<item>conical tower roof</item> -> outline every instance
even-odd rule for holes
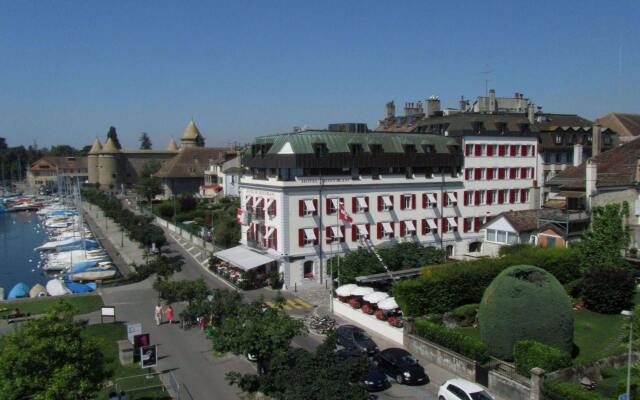
[[[89,154],[95,154],[99,153],[102,149],[103,147],[99,139],[96,137],[95,141],[94,141],[92,146],[89,152]]]
[[[108,138],[108,139],[105,144],[102,148],[102,153],[115,153],[119,151],[115,145],[115,144],[111,138]]]
[[[181,140],[197,140],[201,135],[194,121],[192,119],[188,124],[184,131],[182,135]]]
[[[177,151],[178,149],[177,145],[174,139],[175,138],[171,138],[171,139],[167,147],[167,150],[170,150]]]

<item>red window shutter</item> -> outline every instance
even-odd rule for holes
[[[475,145],[474,146],[474,155],[476,156],[480,156],[481,154],[481,146],[477,144]]]
[[[422,219],[421,222],[421,229],[422,235],[426,235],[428,230],[428,226],[427,221],[426,219]]]
[[[358,198],[354,197],[352,199],[352,212],[355,213],[356,213],[358,209],[357,203],[357,199]]]
[[[529,146],[521,145],[521,156],[527,156],[527,151]]]
[[[499,155],[500,156],[504,156],[505,154],[505,145],[499,145],[498,149]]]
[[[352,241],[355,242],[359,239],[357,237],[358,233],[358,229],[356,225],[352,223],[351,232]]]
[[[400,224],[400,237],[404,237],[406,233],[406,223],[403,221],[401,221]]]
[[[491,190],[487,190],[486,193],[486,204],[491,205],[493,201],[493,191]]]
[[[400,209],[403,210],[405,209],[405,201],[406,195],[400,195]]]
[[[304,200],[299,200],[299,216],[304,216],[305,211],[305,207]]]
[[[382,239],[383,233],[383,228],[381,223],[377,223],[377,239]]]
[[[300,247],[304,246],[305,237],[303,229],[299,229],[299,245]]]
[[[464,199],[463,200],[465,206],[469,205],[468,204],[468,193],[471,191],[465,191],[463,195]]]
[[[394,203],[395,196],[391,195],[389,196],[391,204],[391,208],[393,211],[394,207],[394,205],[395,201]]]
[[[536,154],[536,146],[534,145],[532,145],[532,156],[535,156]]]
[[[395,222],[390,222],[390,224],[392,232],[392,236],[396,235],[395,234]]]
[[[471,154],[472,149],[472,145],[468,144],[466,144],[465,149],[465,155],[468,156]]]
[[[504,190],[498,190],[498,204],[503,204],[504,202]]]
[[[326,227],[325,230],[325,239],[327,244],[331,243],[333,238],[332,230],[331,227]]]
[[[511,204],[515,202],[515,190],[510,190],[509,193],[509,203]]]
[[[313,213],[313,215],[317,215],[318,213],[318,201],[317,199],[313,199],[313,203],[315,210]]]
[[[277,213],[277,210],[276,201],[275,199],[272,203],[271,208],[272,206],[271,215],[275,217]]]
[[[468,180],[470,179],[471,172],[470,168],[465,168],[465,179]]]
[[[510,168],[509,171],[509,179],[515,179],[516,175],[516,168]]]
[[[446,218],[443,218],[441,219],[442,233],[447,233],[449,229],[448,222]]]
[[[486,173],[487,179],[488,180],[492,180],[493,178],[493,168],[488,168]]]
[[[493,156],[494,152],[494,145],[487,145],[487,156]]]
[[[333,214],[332,200],[328,198],[325,200],[326,214],[328,215]]]
[[[415,209],[417,208],[416,203],[416,194],[412,194],[411,197],[411,209]]]
[[[383,209],[383,203],[382,196],[378,196],[378,211],[382,211]]]
[[[499,168],[498,171],[498,179],[504,179],[505,177],[505,169],[503,168]]]
[[[475,191],[474,194],[474,205],[480,205],[480,191]]]
[[[481,170],[480,168],[476,168],[474,171],[474,176],[475,174],[474,179],[476,180],[480,180],[481,178]]]
[[[524,203],[526,200],[526,189],[521,189],[520,192],[520,202]]]
[[[369,199],[369,198],[367,195],[365,198],[366,207],[367,205],[366,211],[368,211],[370,206]]]
[[[277,228],[274,228],[274,230],[272,234],[272,248],[277,251],[277,232]]]
[[[464,218],[463,228],[463,232],[465,232],[465,233],[469,231],[469,222],[468,218]]]
[[[521,168],[520,171],[520,179],[526,179],[527,173],[528,168]]]
[[[428,194],[424,193],[422,195],[422,208],[425,209],[427,208],[427,204],[428,198],[427,200],[427,195]]]
[[[316,237],[316,240],[314,241],[314,245],[318,245],[319,243],[319,228],[314,228],[314,233]]]
[[[368,239],[369,238],[370,238],[371,231],[370,228],[370,224],[365,224],[366,231]]]
[[[345,231],[345,226],[343,225],[341,226],[340,227],[340,231],[342,235],[341,239],[340,237],[340,242],[345,242],[346,238]]]
[[[474,220],[474,225],[473,230],[474,232],[478,232],[480,229],[480,219],[479,217],[475,217]]]

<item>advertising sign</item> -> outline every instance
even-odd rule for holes
[[[145,334],[140,334],[133,336],[134,358],[134,362],[138,362],[140,359],[140,353],[139,349],[150,345],[150,337],[148,333],[143,333]]]
[[[130,343],[134,344],[134,336],[142,334],[142,327],[140,322],[135,322],[137,323],[130,323],[126,325],[127,327],[127,337]]]
[[[155,367],[157,364],[157,345],[149,345],[151,346],[140,347],[140,364],[142,368],[146,368]]]

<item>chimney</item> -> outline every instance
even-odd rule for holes
[[[439,97],[435,96],[431,96],[426,100],[427,106],[426,110],[427,114],[427,117],[431,117],[440,112],[441,111],[440,106],[440,101]]]
[[[601,148],[601,127],[599,123],[597,123],[592,126],[592,157],[594,157],[600,154]]]
[[[495,89],[490,89],[489,94],[489,113],[496,113],[497,110],[496,95]]]
[[[580,144],[575,144],[573,147],[573,166],[577,166],[581,164],[583,161],[583,146]]]
[[[461,112],[467,111],[466,110],[466,101],[463,95],[462,95],[459,102],[459,108]]]
[[[585,189],[585,193],[587,198],[587,206],[590,210],[592,206],[592,196],[596,194],[597,190],[596,188],[597,180],[597,165],[592,159],[588,159],[586,165]]]
[[[386,103],[386,118],[391,119],[395,118],[395,113],[396,113],[394,101],[391,101]]]
[[[535,123],[535,117],[534,104],[530,102],[528,105],[527,115],[528,115],[529,124],[532,125]]]

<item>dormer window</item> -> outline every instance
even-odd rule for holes
[[[317,156],[323,156],[327,154],[328,154],[328,149],[325,143],[314,143],[313,146],[314,154]]]
[[[556,145],[562,144],[562,135],[560,134],[556,134],[555,139],[555,144],[558,144]]]
[[[472,121],[472,128],[473,132],[478,134],[481,133],[481,132],[483,128],[483,122],[478,121],[474,121],[473,123]]]
[[[521,133],[524,133],[529,131],[529,124],[527,123],[520,123],[519,125],[519,129]]]
[[[415,145],[411,144],[406,144],[408,145],[404,145],[404,149],[405,153],[415,153],[416,151],[416,149]]]
[[[426,153],[433,153],[434,151],[434,146],[432,145],[423,145],[423,151]]]
[[[371,152],[374,153],[383,153],[383,149],[381,144],[371,144],[370,147]]]
[[[500,122],[496,123],[496,128],[498,132],[502,134],[506,134],[508,132],[507,127],[507,123],[503,122]]]
[[[349,144],[349,147],[351,155],[356,155],[362,153],[363,149],[362,145],[358,143],[351,143],[353,144]]]

